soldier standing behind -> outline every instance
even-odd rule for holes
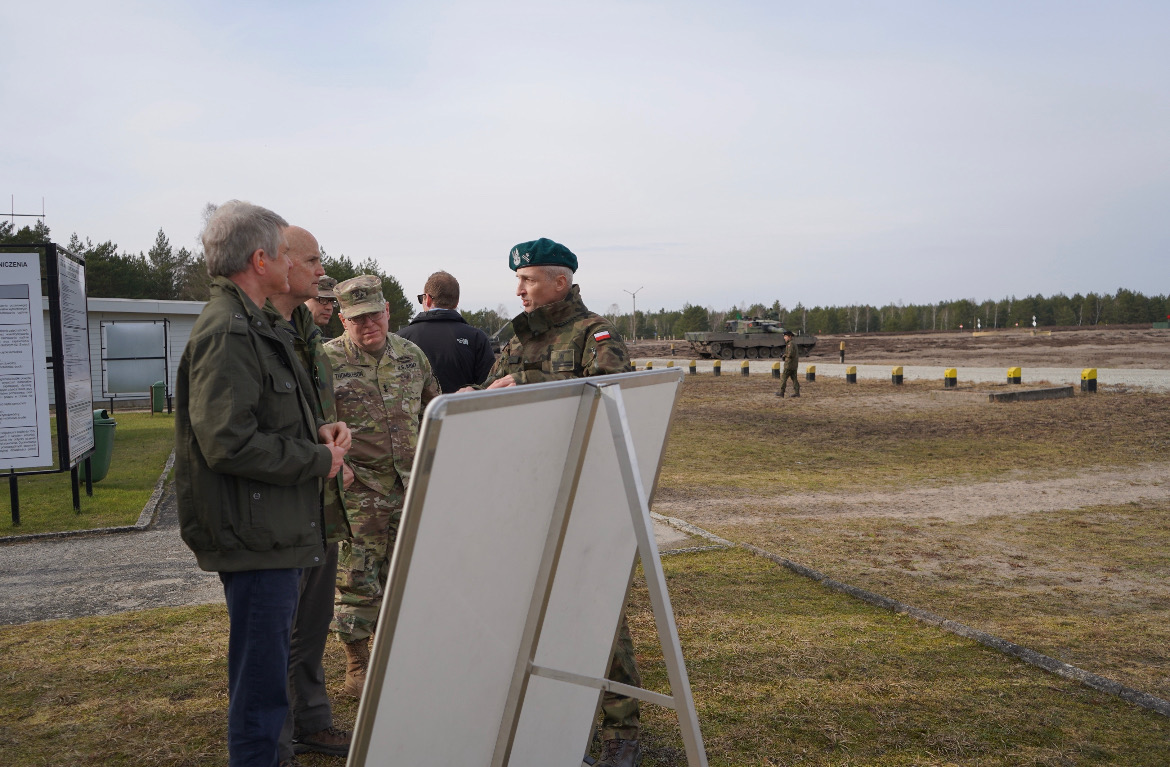
[[[425,354],[414,344],[388,332],[389,312],[378,276],[360,275],[337,285],[336,292],[345,333],[324,345],[334,373],[337,415],[352,426],[353,443],[348,462],[355,476],[346,493],[345,506],[353,537],[340,543],[333,629],[344,644],[347,658],[345,693],[361,698],[369,657],[369,637],[374,632],[387,580],[389,561],[402,512],[416,446],[421,415],[427,403],[441,392]]]
[[[316,287],[317,291],[316,296],[306,300],[305,305],[311,310],[313,323],[325,333],[330,321],[335,307],[336,299],[334,289],[338,281],[328,276],[321,276]]]
[[[781,398],[785,397],[785,391],[790,377],[795,389],[793,397],[800,397],[800,385],[797,376],[797,370],[799,358],[799,349],[794,339],[794,335],[790,330],[785,330],[783,336],[786,342],[784,354],[781,389],[775,395]]]
[[[568,248],[547,238],[519,244],[510,253],[509,264],[519,280],[516,293],[521,299],[524,311],[511,321],[515,335],[503,349],[484,384],[490,389],[540,382],[626,372],[631,369],[628,351],[616,328],[603,317],[588,310],[581,299],[579,286],[572,283],[578,260]],[[638,700],[606,691],[602,697],[601,767],[633,767],[640,762],[640,714]],[[615,652],[607,675],[612,680],[638,687],[642,686],[627,622],[623,609]]]

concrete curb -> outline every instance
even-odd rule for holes
[[[872,605],[897,613],[903,614],[1021,660],[1049,672],[1119,698],[1133,704],[1170,718],[1170,701],[1152,695],[1073,666],[1038,652],[928,611],[898,601],[830,578],[823,573],[749,544],[735,544],[684,521],[651,513],[652,517],[683,531],[711,541],[719,545],[692,549],[691,551],[722,549],[736,546],[782,566],[799,575],[809,578],[830,589],[848,595]],[[681,553],[689,550],[680,548],[673,553]]]
[[[11,544],[76,537],[145,531],[156,522],[158,507],[162,498],[167,476],[173,466],[176,453],[172,450],[161,474],[148,500],[134,525],[52,532],[0,537],[0,544]]]

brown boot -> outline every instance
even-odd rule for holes
[[[368,637],[344,644],[347,661],[346,677],[343,689],[346,694],[360,699],[363,691],[369,660],[369,641]]]

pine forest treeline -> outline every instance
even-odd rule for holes
[[[1170,319],[1170,301],[1166,295],[1150,295],[1120,287],[1115,293],[1060,294],[978,300],[965,298],[929,304],[895,304],[804,307],[800,302],[790,308],[778,302],[719,308],[686,304],[679,310],[638,311],[633,326],[630,313],[613,304],[604,313],[624,335],[640,338],[682,338],[686,332],[721,328],[726,319],[756,317],[778,320],[787,327],[816,335],[827,334],[1033,327],[1145,324]],[[111,240],[96,244],[73,233],[65,249],[86,258],[88,296],[97,297],[169,300],[207,300],[209,283],[201,252],[173,247],[161,228],[147,253],[121,253]],[[323,251],[326,273],[340,281],[364,273],[377,274],[383,281],[384,293],[392,308],[390,328],[404,326],[417,308],[405,298],[402,286],[371,258],[356,263],[345,256],[330,257]],[[50,229],[42,222],[16,229],[11,222],[0,222],[0,243],[25,243],[50,241]],[[505,328],[511,316],[502,304],[496,309],[464,310],[466,320],[491,335]]]

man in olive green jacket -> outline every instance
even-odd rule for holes
[[[193,327],[176,375],[176,488],[181,534],[203,570],[220,572],[230,620],[228,738],[230,765],[276,765],[278,738],[288,710],[287,675],[291,626],[296,605],[301,568],[319,566],[324,558],[320,496],[322,479],[336,476],[351,440],[346,424],[319,422],[305,396],[312,385],[287,339],[278,334],[261,308],[269,295],[288,291],[289,258],[281,250],[285,220],[267,209],[233,200],[217,208],[203,232],[203,245],[212,283],[210,300]]]

